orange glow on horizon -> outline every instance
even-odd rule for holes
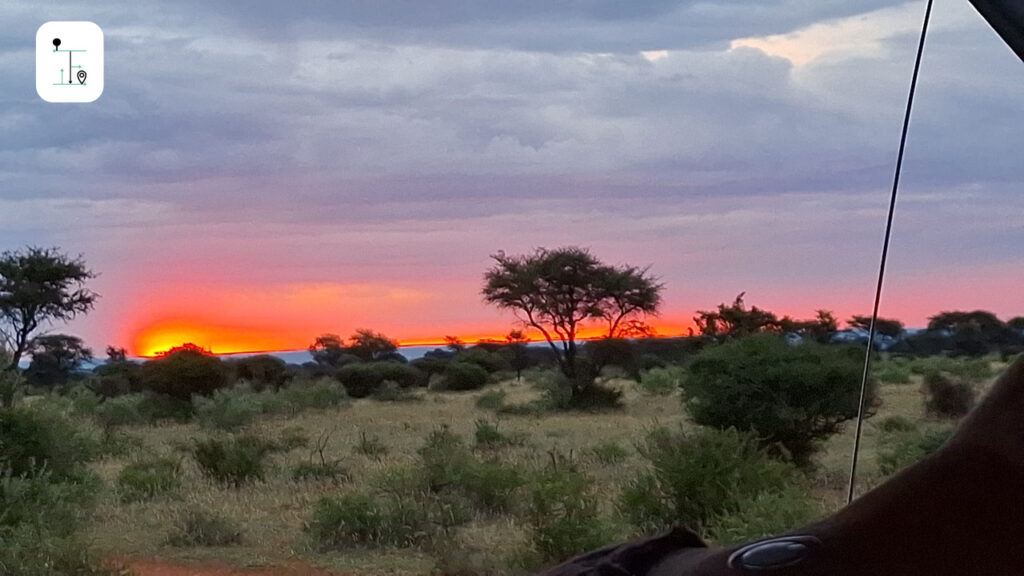
[[[305,350],[321,332],[298,336],[294,331],[274,330],[257,327],[219,325],[198,320],[170,320],[157,322],[138,330],[132,339],[131,354],[141,357],[152,358],[187,343],[201,347],[216,355],[244,353],[279,352]],[[497,332],[469,328],[445,333],[439,336],[428,336],[397,338],[400,347],[423,346],[446,346],[445,335],[454,335],[468,346],[483,341],[505,342],[509,330]],[[666,322],[653,324],[658,337],[686,336],[693,324]],[[600,338],[605,335],[606,328],[599,325],[585,327],[578,332],[577,338],[581,340]],[[543,335],[535,329],[523,330],[528,340],[532,342],[545,342]],[[345,337],[353,331],[333,331]],[[393,336],[385,331],[386,336]]]

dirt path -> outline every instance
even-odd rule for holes
[[[223,565],[212,565],[190,566],[154,561],[127,560],[122,563],[130,569],[135,576],[342,576],[341,574],[327,571],[313,567],[303,561],[293,561],[282,567],[241,569]]]

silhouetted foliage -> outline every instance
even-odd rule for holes
[[[66,385],[72,375],[83,363],[93,358],[92,352],[79,337],[63,334],[48,334],[33,338],[28,351],[33,359],[23,375],[29,385],[49,388]]]
[[[426,374],[410,365],[391,361],[368,363],[355,363],[346,365],[338,371],[337,376],[349,395],[354,398],[364,398],[374,393],[386,381],[394,382],[403,388],[426,386],[428,378]]]
[[[722,429],[733,427],[758,434],[769,449],[777,451],[781,448],[797,464],[806,464],[822,440],[839,431],[843,422],[857,416],[862,365],[856,349],[828,347],[809,342],[794,347],[778,336],[765,334],[738,339],[704,350],[692,363],[683,387],[687,408],[696,423]],[[868,397],[873,403],[875,386],[873,381]]]
[[[975,404],[976,391],[970,382],[939,372],[931,372],[925,375],[922,385],[922,390],[925,396],[924,400],[926,412],[930,415],[946,418],[959,418],[965,416]]]
[[[36,331],[51,323],[67,321],[91,310],[97,297],[95,293],[85,288],[85,283],[96,275],[87,268],[81,257],[73,258],[63,254],[56,248],[28,247],[21,251],[7,251],[0,254],[0,335],[11,353],[11,361],[0,369],[8,370],[16,369],[22,356],[27,350]]]
[[[944,333],[950,337],[953,353],[968,355],[983,355],[997,350],[1000,345],[1010,342],[1012,338],[1006,325],[990,312],[977,310],[970,312],[957,311],[951,312],[943,312],[929,319],[928,331]]]
[[[397,353],[398,343],[379,333],[366,329],[358,329],[349,339],[348,352],[364,361],[383,361],[387,360],[405,362],[404,357]]]
[[[485,284],[482,291],[485,301],[500,308],[513,310],[522,322],[541,333],[558,359],[559,366],[566,378],[572,396],[582,394],[593,382],[594,370],[583,371],[578,364],[577,334],[587,321],[602,320],[609,326],[607,336],[614,337],[623,322],[656,313],[661,302],[661,285],[644,269],[628,266],[616,267],[603,264],[585,249],[570,247],[550,250],[541,248],[529,255],[509,256],[501,252],[492,256],[496,264],[485,273]]]
[[[831,337],[838,330],[838,323],[834,316],[830,311],[824,310],[817,310],[815,318],[811,320],[795,320],[785,317],[780,321],[782,326],[782,331],[798,334],[803,337],[823,344],[828,343]]]
[[[431,385],[431,389],[456,391],[473,390],[481,388],[488,382],[488,372],[478,364],[456,361],[448,364],[442,374],[441,379]]]
[[[904,325],[900,320],[883,318],[879,317],[876,322],[876,333],[883,336],[887,336],[893,338],[897,338],[901,336],[904,330]],[[850,328],[870,332],[871,316],[855,315],[846,322]]]
[[[744,301],[745,292],[739,294],[731,305],[719,304],[715,311],[698,311],[698,315],[693,319],[702,335],[721,341],[763,332],[781,332],[783,327],[780,321],[774,313],[753,306],[748,309]]]
[[[141,364],[128,360],[127,350],[109,345],[106,349],[107,361],[93,370],[93,378],[88,385],[93,391],[101,396],[109,398],[125,394],[140,392],[143,390],[141,382]]]
[[[258,355],[239,359],[233,362],[236,379],[248,381],[253,390],[258,392],[267,389],[277,391],[283,386],[287,379],[287,364],[279,358],[269,355]]]
[[[184,401],[189,401],[193,395],[208,395],[228,384],[227,370],[219,358],[192,350],[179,350],[160,358],[148,361],[142,365],[140,373],[141,384],[144,389]]]
[[[340,367],[342,356],[347,355],[342,338],[336,334],[328,334],[319,335],[313,344],[309,347],[309,351],[314,360],[318,365],[326,367],[335,368]]]

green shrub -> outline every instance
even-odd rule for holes
[[[708,535],[717,545],[728,546],[758,540],[774,534],[782,533],[817,520],[823,515],[819,506],[808,498],[805,492],[795,487],[788,487],[780,491],[760,492],[744,497],[738,501],[735,511],[717,516],[711,520]]]
[[[463,443],[459,436],[443,427],[432,432],[418,452],[420,458],[417,473],[424,491],[431,494],[453,494],[464,498],[477,510],[489,513],[503,512],[511,507],[514,493],[524,482],[515,468],[495,462],[479,461]]]
[[[275,446],[262,439],[251,436],[243,436],[224,439],[211,438],[195,441],[193,449],[193,457],[203,473],[207,476],[221,483],[237,486],[254,481],[263,481],[265,472],[265,457]]]
[[[81,478],[86,463],[98,453],[98,441],[78,428],[73,421],[49,411],[30,407],[17,407],[12,409],[0,410],[0,460],[13,476],[29,475],[44,468],[55,481]]]
[[[279,358],[266,354],[262,354],[239,359],[233,362],[235,377],[249,383],[255,391],[260,392],[266,389],[277,391],[284,385],[287,379],[287,363]]]
[[[81,416],[88,416],[93,414],[104,399],[86,386],[82,384],[77,384],[70,389],[66,395],[71,401],[73,414]]]
[[[421,397],[412,392],[410,388],[404,388],[400,386],[394,381],[386,380],[374,390],[371,396],[374,400],[385,402],[414,402],[422,400]]]
[[[636,474],[624,489],[620,499],[620,508],[624,516],[641,529],[648,532],[666,529],[674,525],[689,526],[702,531],[717,515],[736,512],[742,502],[764,492],[775,492],[781,490],[796,477],[792,466],[773,459],[760,447],[756,436],[735,430],[700,429],[694,432],[672,432],[662,427],[651,431],[637,447],[638,452],[648,463],[648,467]]]
[[[483,419],[478,419],[475,424],[475,432],[474,434],[476,446],[486,448],[494,448],[513,445],[523,445],[524,439],[521,435],[515,434],[507,434],[500,431],[497,423],[492,423]]]
[[[119,473],[117,479],[117,486],[119,495],[122,501],[142,501],[176,491],[181,487],[181,468],[179,460],[168,458],[149,458],[126,465]]]
[[[683,387],[688,411],[696,423],[721,429],[734,428],[755,432],[772,452],[785,454],[798,464],[807,464],[822,440],[839,431],[843,422],[857,416],[859,406],[862,365],[854,350],[830,347],[808,342],[792,346],[776,335],[756,335],[735,340],[703,350],[691,365]],[[874,404],[874,382],[868,391],[869,406]]]
[[[945,418],[958,418],[967,414],[975,403],[976,391],[971,383],[939,372],[931,372],[925,375],[922,387],[926,412],[930,415]]]
[[[239,544],[242,540],[242,533],[238,526],[224,517],[200,510],[190,510],[180,515],[176,523],[175,529],[167,540],[168,544],[178,547],[213,546],[219,547]]]
[[[222,389],[215,392],[209,397],[198,396],[192,399],[193,409],[196,420],[202,427],[231,431],[251,424],[259,414],[263,412],[264,408],[257,395],[230,389]]]
[[[497,411],[504,407],[507,394],[505,391],[499,390],[490,390],[479,395],[475,403],[475,405],[478,409],[492,411]]]
[[[573,556],[608,544],[611,535],[607,522],[601,518],[599,511],[599,498],[592,479],[571,467],[552,467],[536,475],[529,484],[527,520],[530,530],[530,543],[539,563],[548,564],[560,562]]]
[[[289,409],[293,413],[297,413],[305,409],[322,409],[336,407],[346,402],[348,398],[345,388],[339,385],[337,381],[329,378],[321,378],[311,381],[292,381],[287,387],[277,391],[277,396]]]
[[[594,383],[589,376],[579,376],[583,380],[590,380],[591,382],[575,391],[572,382],[562,372],[550,371],[538,380],[537,384],[543,391],[549,408],[560,411],[595,411],[614,410],[622,408],[622,391],[617,389]]]
[[[641,377],[639,385],[640,389],[648,394],[655,395],[669,395],[679,389],[681,380],[681,375],[679,370],[660,367],[653,368],[641,373]]]
[[[921,430],[916,429],[894,433],[883,438],[876,457],[879,473],[884,476],[889,476],[918,461],[935,451],[945,443],[952,435],[955,428],[946,426]]]
[[[918,426],[906,417],[895,415],[881,420],[876,424],[879,430],[886,433],[914,431]]]
[[[455,361],[448,364],[439,380],[432,384],[431,388],[437,390],[455,391],[476,390],[487,384],[489,377],[487,370],[477,364]]]
[[[127,394],[107,399],[95,408],[94,415],[96,421],[107,430],[117,427],[147,423],[148,419],[143,410],[147,395],[141,394]]]
[[[459,352],[454,359],[455,363],[470,364],[478,366],[483,369],[489,374],[498,372],[511,370],[511,353],[492,352],[480,347],[473,347]],[[460,389],[470,389],[468,388],[448,388],[453,390]]]
[[[425,386],[428,376],[414,367],[407,364],[394,361],[354,363],[341,367],[337,373],[338,378],[344,386],[349,396],[356,398],[368,397],[386,381],[392,381],[403,387],[410,387]]]
[[[21,529],[31,530],[43,536],[66,537],[71,535],[86,516],[94,501],[95,492],[100,484],[95,476],[84,476],[73,481],[66,481],[59,479],[43,468],[15,475],[9,465],[0,464],[0,542],[0,549],[6,535]]]
[[[629,455],[629,451],[618,443],[613,440],[608,440],[597,445],[591,448],[591,452],[599,463],[603,465],[612,465],[617,464],[625,460]]]
[[[975,382],[987,379],[995,375],[990,361],[987,357],[975,358],[961,357],[955,358],[944,356],[933,356],[925,358],[916,358],[910,366],[912,373],[924,376],[936,372],[943,372],[964,379]]]
[[[334,497],[323,497],[316,503],[312,517],[303,528],[320,551],[342,549],[357,546],[414,546],[422,542],[431,530],[429,519],[422,508],[409,500],[395,497],[385,498],[375,498],[365,494],[352,493]]]

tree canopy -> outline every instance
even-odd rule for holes
[[[66,384],[71,376],[84,362],[92,360],[93,356],[92,352],[79,337],[63,334],[46,334],[33,339],[28,350],[33,359],[25,373],[25,379],[30,385],[46,387],[58,386]]]
[[[898,320],[878,317],[875,326],[877,334],[893,338],[897,338],[904,332],[904,324]],[[854,315],[847,323],[850,328],[858,329],[866,331],[870,331],[871,320],[871,316],[858,315]]]
[[[580,329],[589,322],[603,322],[607,328],[605,336],[610,338],[619,335],[619,330],[629,322],[657,312],[661,303],[662,284],[649,274],[648,269],[631,266],[613,266],[602,263],[585,248],[565,247],[556,249],[539,248],[530,254],[511,256],[501,252],[491,256],[495,263],[485,274],[482,293],[486,302],[502,309],[512,310],[524,324],[540,332],[556,355],[562,372],[571,380],[577,379],[577,339]],[[585,379],[574,383],[574,393],[588,385]]]
[[[69,257],[55,248],[28,247],[19,251],[7,251],[0,254],[0,334],[11,353],[11,361],[0,369],[15,370],[37,331],[52,323],[67,321],[91,310],[98,295],[85,287],[86,282],[96,276],[87,268],[81,257]]]
[[[702,335],[721,341],[733,338],[764,332],[780,332],[783,328],[782,323],[774,313],[753,306],[748,309],[744,301],[745,292],[741,292],[731,305],[719,304],[716,310],[710,311],[698,311],[694,321]]]

